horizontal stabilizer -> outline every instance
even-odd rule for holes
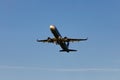
[[[67,50],[60,50],[60,52],[68,52],[72,51],[76,51],[78,50],[69,49]]]

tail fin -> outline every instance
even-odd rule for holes
[[[60,50],[60,52],[68,52],[72,51],[73,52],[78,50],[69,49],[67,50]]]

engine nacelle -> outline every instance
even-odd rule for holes
[[[47,38],[48,42],[53,42],[53,39],[49,37]]]
[[[64,42],[68,42],[68,38],[65,36],[63,39]]]
[[[48,40],[52,38],[48,37],[47,40],[48,38]]]

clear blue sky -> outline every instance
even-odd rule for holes
[[[58,0],[60,1],[54,0],[0,0],[0,80],[120,80],[120,0]],[[56,25],[58,29],[61,33],[61,35],[76,38],[84,38],[88,37],[90,40],[83,42],[71,43],[70,48],[79,50],[70,54],[66,53],[59,53],[60,47],[53,44],[43,43],[37,43],[36,40],[37,38],[42,39],[47,39],[47,37],[53,37],[52,33],[50,32],[49,27],[52,24]]]

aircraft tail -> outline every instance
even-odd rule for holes
[[[60,50],[60,52],[68,52],[72,51],[73,52],[78,50],[69,49],[67,50]]]

